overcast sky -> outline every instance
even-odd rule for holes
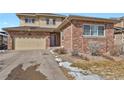
[[[0,13],[0,28],[0,32],[2,29],[1,28],[8,27],[14,27],[19,26],[19,20],[16,15],[17,14],[11,13]],[[124,16],[124,13],[70,13],[72,14],[64,13],[60,13],[63,15],[74,15],[87,16],[96,17],[107,18],[120,17]]]

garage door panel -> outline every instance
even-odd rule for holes
[[[46,45],[45,47],[46,43],[46,42],[45,38],[16,38],[15,41],[15,50],[24,50],[37,49],[45,49]]]

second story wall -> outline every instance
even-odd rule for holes
[[[59,26],[62,22],[64,19],[65,18],[58,17],[52,16],[54,17],[48,16],[30,16],[22,15],[24,16],[19,16],[20,22],[20,26],[37,26],[51,28],[55,28]]]

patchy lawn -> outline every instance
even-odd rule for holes
[[[7,80],[46,80],[47,78],[47,77],[38,71],[35,71],[39,65],[36,65],[28,67],[26,70],[23,70],[22,67],[24,65],[20,64],[22,65],[19,65],[11,71],[11,72],[6,79]]]
[[[80,68],[84,70],[88,70],[95,74],[97,74],[108,80],[124,80],[124,61],[118,62],[106,61],[92,62],[88,61],[90,62],[86,61],[86,62],[79,61],[81,62],[74,62],[72,65],[72,66]]]

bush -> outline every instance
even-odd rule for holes
[[[71,52],[71,55],[74,56],[79,56],[79,55],[78,51],[75,51],[75,50]]]
[[[66,49],[62,48],[57,48],[59,49],[56,49],[53,51],[59,54],[67,54],[67,53]]]
[[[100,53],[101,46],[100,45],[95,43],[91,43],[90,45],[89,43],[89,48],[92,56],[101,56],[101,51]]]

